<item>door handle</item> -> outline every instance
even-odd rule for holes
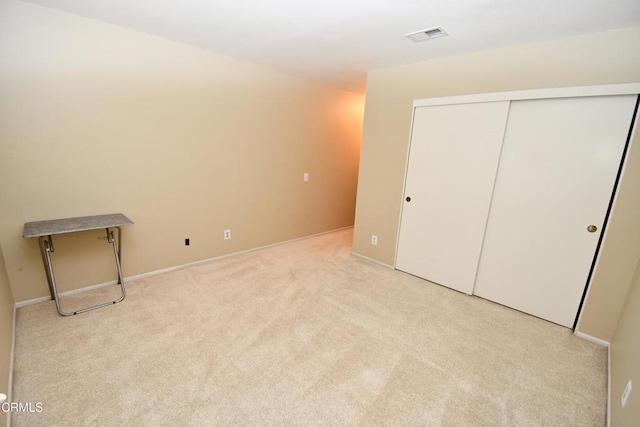
[[[411,197],[407,196],[405,200],[408,202],[412,201],[411,200]]]
[[[595,233],[593,232],[597,231],[597,226],[593,225],[589,225],[587,228],[587,231],[591,233]]]

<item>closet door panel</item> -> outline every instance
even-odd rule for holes
[[[600,97],[567,98],[515,101],[511,105],[502,153],[474,294],[568,327],[572,327],[586,283],[608,207],[630,125],[636,100],[636,96],[604,96]]]
[[[509,101],[421,107],[415,109],[401,222],[395,268],[471,295],[473,289],[485,227],[509,109]]]

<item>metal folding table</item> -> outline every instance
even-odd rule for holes
[[[60,219],[25,223],[23,237],[27,238],[38,237],[40,249],[47,279],[50,289],[51,297],[55,302],[58,313],[63,316],[70,316],[121,302],[125,298],[126,293],[120,261],[121,257],[121,227],[133,224],[131,220],[121,213],[81,217]],[[53,235],[93,230],[105,228],[108,241],[113,247],[117,270],[118,280],[121,290],[121,295],[119,299],[92,306],[71,312],[66,312],[61,309],[54,274],[50,253],[54,252]],[[118,233],[117,242],[114,236],[114,228]]]

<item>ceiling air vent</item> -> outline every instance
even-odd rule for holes
[[[414,32],[406,34],[404,35],[415,42],[419,42],[436,38],[441,37],[448,35],[442,27],[435,27],[427,29]]]

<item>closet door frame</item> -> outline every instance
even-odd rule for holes
[[[640,83],[627,83],[623,84],[602,85],[558,88],[538,89],[518,91],[498,92],[476,94],[445,97],[429,98],[414,100],[413,105],[414,109],[418,107],[425,106],[489,102],[560,98],[603,96],[616,95],[635,95],[640,94]]]
[[[414,100],[408,146],[405,163],[405,176],[402,194],[404,195],[406,191],[407,178],[413,123],[414,112],[416,108],[427,106],[505,101],[563,98],[623,95],[640,95],[640,83],[619,84],[586,86],[558,88],[536,89],[531,90],[485,93],[421,99]],[[403,207],[405,202],[404,196],[400,202],[400,214],[396,236],[396,247],[394,263],[396,269]],[[586,295],[591,284],[592,272],[590,272],[584,294]],[[594,255],[593,266],[597,265],[599,250]],[[606,223],[600,240],[606,236]],[[576,318],[579,319],[582,301]],[[611,198],[615,198],[615,188]]]

